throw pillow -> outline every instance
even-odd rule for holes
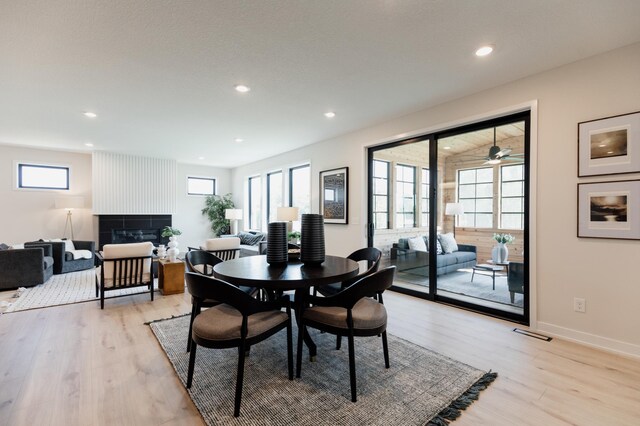
[[[263,234],[259,233],[254,234],[245,232],[239,232],[238,236],[240,239],[241,244],[246,245],[257,245],[263,238]]]
[[[409,247],[411,250],[427,252],[427,248],[423,238],[421,237],[414,237],[408,239],[408,243]]]
[[[441,245],[443,251],[448,254],[453,252],[458,251],[458,246],[452,233],[448,233],[446,234],[441,234],[439,237],[439,241]]]
[[[0,243],[0,250],[6,250],[10,249],[10,246],[7,245],[3,243]]]
[[[437,238],[436,241],[436,254],[438,255],[443,254],[443,251],[441,243],[439,238]]]

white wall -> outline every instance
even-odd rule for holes
[[[217,187],[217,194],[223,195],[230,192],[230,169],[191,164],[186,164],[178,163],[177,180],[176,186],[177,190],[177,205],[175,213],[172,220],[173,226],[181,230],[182,234],[179,238],[179,247],[181,252],[186,252],[188,246],[198,247],[207,238],[211,238],[213,234],[210,227],[210,223],[206,217],[200,213],[204,205],[205,196],[193,196],[187,195],[187,176],[198,177],[210,177],[216,179]]]
[[[59,238],[63,235],[66,219],[66,211],[55,207],[55,198],[60,196],[83,195],[86,208],[73,211],[74,238],[81,240],[93,240],[93,225],[91,213],[91,155],[59,151],[26,148],[9,145],[0,145],[0,242],[16,244],[39,239]],[[16,162],[24,162],[53,165],[70,166],[70,191],[35,190],[16,190]],[[68,230],[67,236],[71,237]]]
[[[583,182],[640,178],[640,174],[577,180],[577,122],[640,110],[640,43],[630,46],[555,69],[349,134],[236,169],[232,173],[233,191],[240,203],[244,180],[247,175],[289,163],[311,159],[313,210],[318,212],[318,171],[345,166],[349,167],[350,189],[349,226],[326,225],[327,252],[344,255],[365,244],[366,198],[366,164],[365,147],[423,132],[442,129],[456,123],[490,117],[494,112],[534,100],[538,102],[537,152],[537,170],[532,170],[537,200],[535,231],[532,237],[536,249],[535,280],[537,328],[544,332],[640,357],[639,311],[637,305],[640,295],[635,263],[640,257],[640,241],[597,240],[576,238],[577,217],[576,183]],[[586,298],[586,313],[573,312],[573,297]]]

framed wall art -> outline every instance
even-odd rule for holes
[[[621,239],[640,239],[640,180],[632,180],[630,181],[619,181],[596,183],[584,183],[578,184],[578,237]]]
[[[330,170],[320,172],[320,214],[323,215],[325,223],[341,224],[348,224],[348,167],[341,168]]]
[[[578,123],[578,177],[640,172],[640,112],[627,114],[589,121]]]

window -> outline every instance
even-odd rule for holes
[[[283,175],[282,171],[267,173],[267,222],[271,222],[277,220],[277,208],[283,206],[283,182],[282,184]]]
[[[459,217],[460,221],[459,226],[463,227],[486,228],[493,228],[493,168],[477,168],[479,169],[458,170],[458,201],[464,205],[465,214]]]
[[[289,169],[289,206],[294,207],[298,207],[300,215],[308,213],[311,213],[311,204],[310,200],[311,196],[310,191],[310,164]],[[300,231],[300,222],[293,222],[293,231]]]
[[[380,160],[373,160],[373,220],[375,229],[389,229],[389,176],[390,166],[389,162]]]
[[[415,193],[416,167],[397,164],[396,169],[396,228],[410,228],[415,226]]]
[[[430,182],[429,169],[425,168],[422,168],[421,183],[421,226],[429,226],[429,202],[430,186]]]
[[[191,177],[187,177],[187,191],[188,195],[202,195],[206,196],[211,195],[215,195],[215,186],[216,182],[215,179],[211,178]]]
[[[69,167],[28,164],[18,164],[18,188],[35,189],[69,190]]]
[[[524,164],[514,164],[501,166],[501,171],[500,228],[507,229],[524,230]]]
[[[261,210],[261,179],[260,175],[255,177],[250,177],[249,180],[249,229],[255,229],[260,230],[261,228],[262,213]]]

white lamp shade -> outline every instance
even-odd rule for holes
[[[298,221],[299,212],[299,208],[295,207],[277,207],[277,221],[285,221],[289,222]]]
[[[68,196],[66,197],[57,197],[55,200],[55,207],[59,209],[69,209],[67,210],[75,209],[84,208],[84,196]]]
[[[225,212],[225,219],[234,220],[240,220],[242,219],[243,211],[242,209],[226,209]]]
[[[460,203],[447,203],[445,209],[445,214],[448,215],[461,215],[465,214],[463,205]]]

